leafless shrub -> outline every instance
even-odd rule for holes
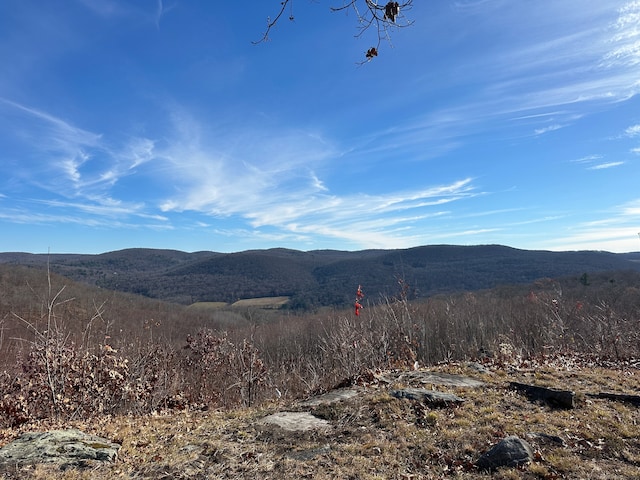
[[[622,314],[604,301],[594,307],[593,311],[581,317],[583,327],[580,337],[582,350],[590,348],[601,355],[619,360],[631,358],[639,354],[640,336],[638,329],[638,319],[628,314]]]
[[[267,378],[267,369],[264,362],[261,357],[259,349],[248,339],[243,339],[242,344],[235,347],[235,354],[232,360],[231,371],[232,375],[237,381],[232,384],[230,388],[235,388],[239,393],[243,403],[247,406],[252,406],[259,397],[259,392],[265,385]]]
[[[208,404],[231,405],[241,403],[252,405],[258,397],[259,391],[266,383],[267,371],[259,350],[249,339],[244,339],[237,345],[230,340],[226,332],[219,333],[209,329],[202,329],[195,335],[187,337],[186,354],[183,361],[184,374],[189,376],[185,384],[185,389],[191,401]]]
[[[80,352],[73,343],[66,343],[57,335],[45,342],[34,343],[28,356],[23,363],[21,372],[15,375],[5,373],[0,379],[0,387],[5,394],[0,403],[0,412],[5,424],[14,425],[30,420],[47,417],[61,419],[116,412],[125,400],[130,399],[132,392],[130,386],[128,371],[128,361],[109,348],[93,353],[88,351]]]
[[[441,362],[489,358],[495,365],[512,365],[555,352],[575,352],[616,360],[640,358],[638,288],[564,291],[557,282],[545,280],[532,285],[529,291],[511,289],[437,296],[423,301],[408,301],[404,282],[397,297],[383,297],[353,311],[332,311],[321,314],[262,319],[258,325],[254,316],[238,326],[218,325],[219,331],[189,323],[192,334],[168,341],[166,337],[182,334],[188,326],[168,325],[152,318],[143,310],[130,309],[132,318],[121,308],[116,315],[108,315],[105,301],[95,301],[86,308],[77,308],[75,298],[64,298],[65,288],[54,289],[49,278],[36,304],[5,317],[22,325],[21,349],[16,357],[18,368],[0,374],[0,424],[13,426],[41,418],[71,419],[100,414],[132,413],[143,414],[162,409],[212,405],[224,407],[256,405],[265,400],[298,398],[339,385],[369,377],[373,370],[393,368],[408,368]],[[117,341],[118,329],[126,324],[139,326],[130,339]]]
[[[185,390],[190,401],[197,403],[223,403],[223,394],[230,385],[230,379],[228,374],[234,353],[234,346],[228,339],[226,333],[219,334],[209,329],[202,329],[195,334],[187,337],[185,350],[186,355],[183,361],[184,371],[189,374],[185,381]]]
[[[147,404],[150,393],[149,378],[131,375],[129,359],[122,355],[108,343],[110,323],[103,320],[104,304],[99,305],[83,330],[80,345],[75,342],[73,333],[66,325],[66,317],[58,311],[72,303],[74,298],[62,299],[64,287],[56,291],[52,288],[51,275],[48,274],[46,295],[41,298],[43,308],[41,317],[45,322],[30,321],[14,313],[32,335],[32,339],[27,341],[28,347],[26,354],[18,358],[19,364],[14,374],[4,372],[0,379],[0,389],[3,393],[0,403],[0,418],[3,424],[12,426],[40,418],[70,419],[100,414],[109,414],[121,412],[126,408],[140,409],[141,404]],[[92,329],[97,320],[104,322],[103,330],[96,336],[102,340],[98,343],[92,341]]]

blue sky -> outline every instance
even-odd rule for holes
[[[392,44],[382,42],[379,57],[361,66],[365,51],[378,42],[374,31],[359,33],[354,14],[330,13],[331,0],[294,0],[294,21],[283,18],[263,44],[251,44],[263,34],[267,17],[278,12],[279,1],[239,0],[224,3],[205,0],[2,0],[0,10],[0,251],[99,253],[132,247],[229,252],[278,246],[302,250],[325,249],[403,248],[431,244],[502,244],[524,249],[640,251],[640,0],[417,0],[407,16],[415,25],[391,33]]]

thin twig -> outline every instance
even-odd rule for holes
[[[358,64],[363,64],[369,62],[377,55],[381,42],[385,40],[390,43],[390,28],[403,28],[414,25],[414,21],[407,19],[404,13],[412,8],[414,0],[406,0],[402,2],[390,1],[382,4],[372,0],[347,0],[342,6],[330,7],[331,12],[354,10],[356,16],[359,30],[355,36],[360,37],[374,25],[377,32],[377,45],[368,49],[366,53],[366,60]],[[293,20],[293,0],[281,0],[280,5],[280,10],[274,18],[268,17],[267,22],[267,27],[261,39],[251,43],[258,44],[267,41],[271,30],[279,21],[287,8],[292,9],[288,19]],[[362,2],[367,8],[358,8]]]

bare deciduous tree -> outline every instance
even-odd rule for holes
[[[404,14],[413,7],[413,0],[391,1],[380,3],[376,0],[343,0],[343,5],[330,7],[331,12],[350,11],[355,12],[358,32],[355,37],[360,37],[369,30],[374,30],[377,35],[375,45],[370,47],[365,54],[365,62],[370,60],[377,56],[380,45],[383,40],[390,41],[390,31],[394,28],[403,28],[415,23]],[[281,0],[279,10],[275,16],[267,18],[267,27],[262,36],[255,44],[261,43],[268,40],[271,30],[282,18],[287,16],[290,21],[295,21],[293,6],[294,0]]]

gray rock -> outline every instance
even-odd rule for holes
[[[263,418],[257,423],[262,424],[266,424],[275,425],[285,430],[292,432],[325,429],[329,429],[331,425],[328,421],[316,417],[308,412],[278,412]]]
[[[390,393],[393,397],[401,399],[403,398],[412,400],[416,400],[433,406],[446,406],[459,404],[465,401],[461,398],[451,393],[446,393],[432,390],[417,388],[405,388],[403,389],[392,390]]]
[[[299,405],[308,407],[313,406],[318,406],[324,404],[331,404],[339,402],[350,399],[358,394],[358,390],[352,389],[337,389],[315,397],[313,397],[307,400],[300,402]]]
[[[396,381],[411,383],[419,383],[425,385],[443,385],[459,387],[476,388],[484,385],[483,381],[467,376],[440,372],[436,372],[417,370],[419,371],[410,371],[401,373],[397,378]],[[392,379],[389,379],[390,384]]]
[[[513,467],[530,462],[533,458],[533,451],[530,445],[525,441],[516,436],[510,436],[505,438],[480,457],[476,463],[477,467],[484,470],[492,470],[501,467]]]
[[[25,465],[41,463],[58,463],[62,468],[75,467],[85,467],[95,462],[111,462],[116,460],[120,445],[98,436],[86,434],[76,429],[58,430],[46,432],[34,432],[26,433],[0,449],[0,466],[6,466]]]

